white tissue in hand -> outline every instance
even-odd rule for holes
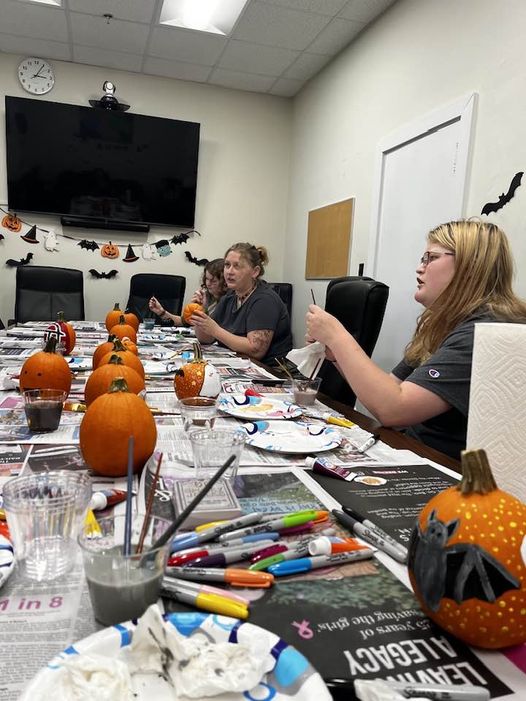
[[[92,653],[87,653],[80,655],[72,655],[61,662],[61,668],[53,679],[53,689],[41,689],[41,695],[34,697],[35,701],[39,698],[57,701],[118,701],[130,701],[134,700],[130,673],[126,664],[119,660]]]
[[[257,640],[252,647],[225,642],[210,643],[204,635],[195,635],[189,638],[182,635],[174,628],[164,622],[157,606],[153,604],[138,622],[128,654],[128,662],[134,673],[147,672],[156,672],[162,674],[172,685],[177,695],[193,698],[218,695],[226,691],[241,692],[251,689],[258,684],[266,672],[274,666],[274,659],[262,650],[257,650]]]
[[[286,358],[295,364],[300,373],[301,373],[306,377],[310,377],[316,368],[320,369],[321,363],[325,357],[325,345],[317,341],[302,348],[291,350],[286,356]]]

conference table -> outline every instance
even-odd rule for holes
[[[407,682],[469,683],[488,687],[493,698],[526,699],[526,656],[521,646],[505,653],[472,650],[437,628],[422,613],[410,589],[406,567],[379,550],[373,560],[279,578],[270,590],[243,591],[250,599],[250,622],[272,632],[301,652],[322,675],[335,699],[355,699],[352,680],[382,678]],[[396,431],[382,427],[373,418],[320,394],[309,420],[324,426],[323,413],[350,419],[356,426],[337,428],[344,438],[337,448],[319,454],[337,463],[351,465],[356,478],[350,483],[306,470],[306,453],[271,453],[249,446],[244,449],[234,487],[243,511],[266,511],[279,514],[308,509],[339,508],[342,502],[373,515],[392,536],[407,544],[416,513],[434,493],[456,482],[460,463]],[[23,582],[15,568],[0,590],[0,630],[4,644],[13,653],[1,659],[0,701],[18,698],[23,687],[47,661],[65,647],[103,628],[94,619],[80,559],[66,578],[46,583]],[[22,471],[86,468],[78,447],[78,429],[83,413],[64,410],[57,435],[28,435],[15,379],[25,358],[40,348],[46,323],[28,324],[0,332],[0,484]],[[173,519],[172,489],[175,482],[193,477],[187,442],[172,385],[174,373],[192,346],[191,332],[165,328],[148,331],[140,327],[138,343],[147,374],[147,404],[154,408],[159,440],[155,452],[136,483],[136,508],[143,511],[159,453],[164,452],[161,475],[154,497],[153,511]],[[289,382],[278,373],[220,348],[205,348],[205,355],[219,370],[225,396],[238,396],[249,390],[277,402],[292,401]],[[78,408],[90,369],[90,353],[108,334],[98,322],[76,322],[77,345],[68,361],[75,377],[70,397],[71,407]],[[125,479],[112,480],[93,475],[93,488],[125,487]],[[238,426],[245,420],[224,413],[216,421],[216,428]],[[365,454],[357,451],[356,444],[372,433],[380,438]],[[165,611],[188,611],[192,608],[164,596]]]

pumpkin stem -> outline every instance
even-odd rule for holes
[[[203,357],[202,350],[201,346],[199,342],[193,342],[194,361],[203,361]]]
[[[122,342],[118,337],[115,337],[113,341],[113,347],[112,351],[124,351],[128,350],[126,348]]]
[[[112,381],[108,390],[108,393],[123,392],[129,392],[129,389],[125,379],[122,377],[116,377]]]
[[[121,314],[119,318],[119,324],[126,324],[126,322],[125,318],[123,314]]]
[[[114,306],[113,311],[121,311],[120,309],[119,302],[115,302]]]
[[[112,354],[108,362],[108,364],[121,365],[125,364],[124,363],[121,357],[115,354]]]
[[[109,334],[107,340],[107,342],[114,342],[118,337],[113,334]]]
[[[498,488],[490,467],[486,453],[482,448],[478,450],[462,451],[461,455],[462,475],[461,480],[457,486],[457,490],[463,495],[467,495],[475,493],[482,494],[486,494],[495,490]]]
[[[57,320],[60,322],[65,322],[65,318],[64,313],[63,311],[59,311],[57,314]]]
[[[53,335],[49,335],[43,349],[44,352],[51,353],[56,353],[57,337],[58,336]]]

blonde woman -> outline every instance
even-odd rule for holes
[[[425,308],[418,321],[414,336],[406,348],[404,358],[388,375],[371,360],[337,320],[315,305],[310,306],[306,319],[308,340],[318,340],[326,345],[328,358],[334,361],[360,401],[386,426],[405,427],[407,434],[457,459],[465,447],[473,344],[474,323],[505,322],[526,323],[526,303],[515,295],[512,288],[513,262],[506,234],[494,224],[472,220],[463,220],[440,225],[428,233],[426,250],[416,270],[417,288],[414,296]]]

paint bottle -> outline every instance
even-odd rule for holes
[[[126,498],[126,491],[114,489],[104,489],[93,493],[90,501],[89,508],[93,510],[102,510],[124,501]]]
[[[356,473],[352,471],[352,467],[346,467],[342,465],[336,465],[326,458],[320,457],[313,457],[309,456],[305,458],[305,465],[311,468],[314,472],[335,478],[347,481],[351,481],[356,477]]]

